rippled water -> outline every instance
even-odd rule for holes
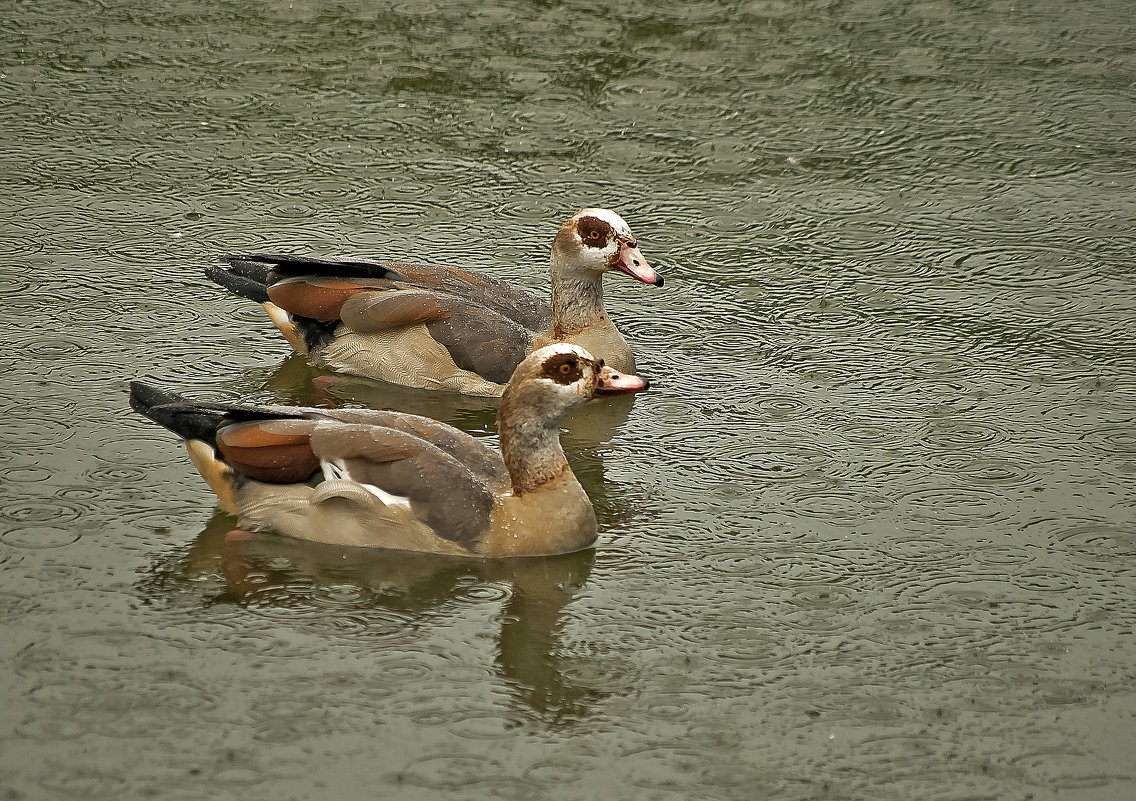
[[[1132,260],[1136,214],[1136,29],[1127,2],[852,2],[406,3],[45,3],[16,2],[0,22],[0,204],[3,450],[0,456],[1,785],[9,798],[408,798],[1127,799],[1136,794],[1136,639],[1136,357]],[[293,358],[255,305],[228,297],[202,275],[218,252],[263,249],[425,258],[483,268],[540,289],[554,226],[584,204],[620,210],[668,281],[664,290],[608,279],[609,305],[657,387],[632,403],[597,405],[567,424],[566,447],[599,512],[602,532],[595,552],[502,566],[330,551],[282,541],[237,544],[174,439],[126,410],[126,381],[141,377],[206,398],[391,406],[432,414],[493,438],[493,406],[317,376]]]

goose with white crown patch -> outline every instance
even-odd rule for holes
[[[391,263],[361,259],[327,259],[260,254],[226,256],[225,263],[207,271],[213,280],[240,295],[263,303],[270,317],[296,351],[305,354],[313,366],[418,388],[456,391],[472,395],[499,396],[514,369],[532,351],[557,341],[578,344],[620,372],[635,373],[634,353],[604,309],[602,278],[605,272],[620,271],[644,283],[662,287],[664,279],[648,264],[626,222],[613,211],[592,208],[578,211],[560,226],[551,246],[551,302],[489,275],[428,264]]]
[[[592,504],[569,467],[559,441],[559,421],[592,397],[641,392],[649,385],[637,376],[622,374],[578,346],[560,342],[540,349],[523,360],[507,384],[497,413],[501,453],[469,435],[433,419],[388,411],[199,403],[138,383],[131,384],[131,407],[184,438],[195,467],[218,496],[220,508],[237,516],[241,530],[274,532],[301,539],[343,545],[430,552],[472,557],[507,557],[563,553],[587,547],[596,539],[596,520]]]

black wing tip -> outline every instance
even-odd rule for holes
[[[263,264],[237,261],[229,266],[215,265],[206,268],[205,273],[208,278],[236,295],[261,303],[269,301],[267,290],[271,280],[271,267]]]
[[[129,402],[132,409],[144,415],[151,416],[147,413],[156,407],[177,403],[184,403],[185,399],[176,393],[153,386],[140,381],[131,381],[129,385]]]

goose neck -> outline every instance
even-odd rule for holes
[[[559,439],[559,414],[542,414],[540,407],[530,408],[525,406],[523,393],[510,393],[511,386],[502,398],[497,417],[501,451],[510,476],[514,495],[524,495],[557,478],[570,469]]]
[[[578,332],[607,318],[604,303],[602,283],[602,275],[566,269],[554,260],[551,272],[551,294],[554,317],[555,335],[559,338]]]

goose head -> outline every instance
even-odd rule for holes
[[[559,441],[559,422],[568,413],[596,395],[630,394],[648,389],[647,382],[635,375],[623,375],[607,366],[581,346],[561,342],[535,350],[517,367],[503,393],[497,416],[501,452],[511,479],[514,494],[519,496],[546,484],[570,469]]]
[[[623,272],[644,283],[662,287],[664,280],[649,264],[638,248],[636,240],[627,223],[616,213],[606,209],[590,208],[578,211],[561,226],[553,242],[552,255],[554,269],[581,274],[598,280],[604,272],[613,271]]]
[[[561,342],[538,349],[524,359],[514,372],[504,392],[497,418],[501,424],[521,417],[553,425],[574,409],[593,397],[635,393],[649,389],[649,383],[636,375],[623,374],[611,368],[580,346]]]

